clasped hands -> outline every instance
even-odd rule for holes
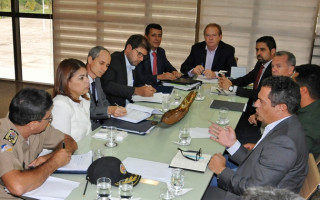
[[[196,75],[203,75],[207,78],[210,79],[217,78],[217,77],[215,72],[209,69],[205,69],[202,65],[198,65],[190,72]]]
[[[232,82],[226,77],[224,76],[226,75],[222,74],[221,77],[218,77],[219,83],[219,87],[225,89],[223,90],[228,90],[229,88],[232,84]]]

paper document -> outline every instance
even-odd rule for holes
[[[155,94],[151,97],[145,97],[137,95],[133,95],[132,100],[135,102],[149,102],[158,103],[162,103],[162,100],[163,96],[169,96],[169,94],[159,93],[153,93]]]
[[[72,191],[74,189],[78,187],[80,183],[50,176],[40,187],[36,189],[26,193],[22,196],[44,200],[63,200],[67,198]]]
[[[218,79],[217,78],[211,79],[206,78],[204,75],[198,75],[196,80],[202,81],[204,83],[218,83]]]
[[[220,95],[228,96],[235,95],[233,96],[237,95],[233,92],[231,92],[227,90],[225,90],[219,87],[212,86],[210,92],[210,93],[214,93]]]
[[[191,160],[184,157],[180,151],[179,150],[172,160],[170,164],[170,167],[180,168],[188,170],[201,172],[205,172],[207,165],[211,158],[211,155],[207,154],[202,154],[199,160],[197,161]],[[184,151],[184,155],[192,157],[195,157],[195,153],[185,152]]]
[[[181,84],[171,83],[163,82],[162,85],[165,86],[171,86],[177,89],[183,90],[186,91],[194,89],[196,86],[202,84],[199,82],[192,84],[183,85]]]
[[[70,162],[66,165],[56,170],[55,173],[81,173],[86,174],[88,168],[92,162],[92,151],[87,152],[89,153],[78,155],[72,155],[71,158]]]
[[[142,178],[154,180],[162,182],[170,182],[171,176],[171,169],[170,169],[168,164],[164,163],[157,162],[140,159],[136,158],[128,157],[126,159],[122,161],[126,168],[130,173],[134,173],[138,174],[142,176]]]
[[[210,138],[211,134],[207,131],[210,129],[206,128],[190,128],[190,134],[191,138]]]
[[[134,123],[137,123],[149,117],[153,114],[163,114],[162,112],[156,109],[144,106],[133,104],[132,105],[131,103],[126,106],[127,111],[127,115],[126,115],[122,117],[117,117],[111,116],[114,118]]]

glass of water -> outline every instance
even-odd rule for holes
[[[179,105],[181,98],[180,94],[178,94],[180,93],[175,90],[174,89],[172,94],[174,101],[174,105]]]
[[[116,127],[112,126],[108,126],[110,127],[106,127],[107,131],[107,136],[106,141],[107,141],[105,145],[105,146],[109,147],[113,147],[117,146],[117,142],[116,144],[115,140],[117,136],[117,131]]]
[[[202,101],[200,100],[204,100],[205,97],[203,95],[203,91],[201,85],[197,85],[196,88],[197,94],[195,100]]]
[[[170,101],[169,96],[163,96],[162,99],[162,110],[163,112],[167,112],[169,109],[170,105]]]
[[[179,130],[179,144],[182,145],[190,145],[190,129],[185,127],[180,127]]]
[[[219,121],[218,119],[217,124],[222,125],[227,125],[229,123],[228,114],[229,109],[224,107],[221,107],[219,110]]]
[[[126,182],[128,181],[124,179],[119,181],[119,195],[121,200],[128,199],[128,200],[132,198],[133,192],[133,182]]]
[[[160,189],[160,200],[170,200],[174,199],[175,196],[174,195],[173,191],[170,190],[170,188],[169,190],[167,186],[163,187]]]
[[[105,200],[109,200],[111,195],[111,179],[110,179],[106,177],[102,177],[98,179],[97,180],[97,199]]]
[[[181,192],[184,186],[184,170],[183,170],[179,168],[174,168],[176,169],[172,169],[171,182],[171,186],[172,192],[173,192],[175,196],[177,196],[181,195]]]

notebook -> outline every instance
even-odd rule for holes
[[[114,118],[109,118],[109,119],[105,121],[102,125],[102,127],[109,126],[114,126],[119,130],[128,131],[126,132],[140,135],[145,135],[151,131],[154,128],[155,124],[153,121],[148,120],[144,120],[138,123],[132,123],[118,119]]]
[[[227,108],[231,111],[233,111],[244,112],[246,109],[246,105],[248,104],[244,103],[233,102],[227,101],[217,100],[213,100],[210,106],[210,108],[219,109],[222,107],[226,107]]]

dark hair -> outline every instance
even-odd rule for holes
[[[307,87],[308,91],[309,91],[310,97],[316,100],[320,98],[320,66],[312,64],[304,64],[306,65],[301,65],[296,67],[296,72],[299,73],[297,77],[295,79],[297,83],[300,87],[304,86]]]
[[[276,52],[275,56],[280,56],[287,55],[287,65],[292,66],[296,66],[296,59],[294,55],[295,54],[290,53],[292,52],[284,51],[280,51]]]
[[[276,49],[276,43],[273,37],[271,36],[263,36],[261,37],[260,38],[256,40],[256,44],[257,43],[261,42],[266,43],[267,47],[268,46],[270,52],[273,48]]]
[[[262,87],[270,87],[271,89],[270,93],[268,97],[270,100],[273,107],[279,104],[286,104],[289,113],[292,114],[296,113],[296,112],[299,108],[301,96],[299,87],[291,78],[283,76],[273,76],[265,79],[264,79],[262,83]]]
[[[206,26],[204,29],[203,33],[205,36],[205,32],[208,27],[214,27],[218,29],[219,33],[219,35],[222,35],[222,30],[220,25],[215,23],[210,23],[207,25]]]
[[[91,55],[92,59],[93,60],[97,57],[98,57],[101,51],[104,50],[108,52],[110,55],[110,52],[105,48],[101,46],[96,46],[92,48],[91,48],[88,54],[87,59],[87,65],[88,63],[88,59]]]
[[[74,75],[74,73],[82,67],[86,69],[86,68],[85,64],[81,61],[76,59],[69,58],[71,59],[66,59],[61,62],[58,67],[57,70],[55,78],[54,85],[53,97],[60,94],[61,95],[67,96],[75,102],[80,102],[80,100],[77,100],[72,97],[69,89],[68,84],[71,79]],[[83,94],[85,95],[80,95],[85,99],[89,100],[87,94]]]
[[[21,90],[20,90],[13,98],[10,104],[9,109],[9,118],[12,123],[17,125],[21,125],[22,126],[27,124],[32,121],[40,121],[50,109],[53,104],[50,94],[43,90],[36,89],[32,88],[25,88]]]
[[[154,28],[153,29],[161,30],[162,32],[162,28],[161,25],[153,23],[152,23],[148,25],[147,25],[145,29],[145,34],[147,37],[150,32],[150,29]]]
[[[149,52],[150,49],[149,44],[146,38],[140,34],[134,34],[136,35],[131,35],[128,39],[125,45],[125,49],[129,43],[132,47],[132,49],[134,49],[140,47],[145,49]]]

